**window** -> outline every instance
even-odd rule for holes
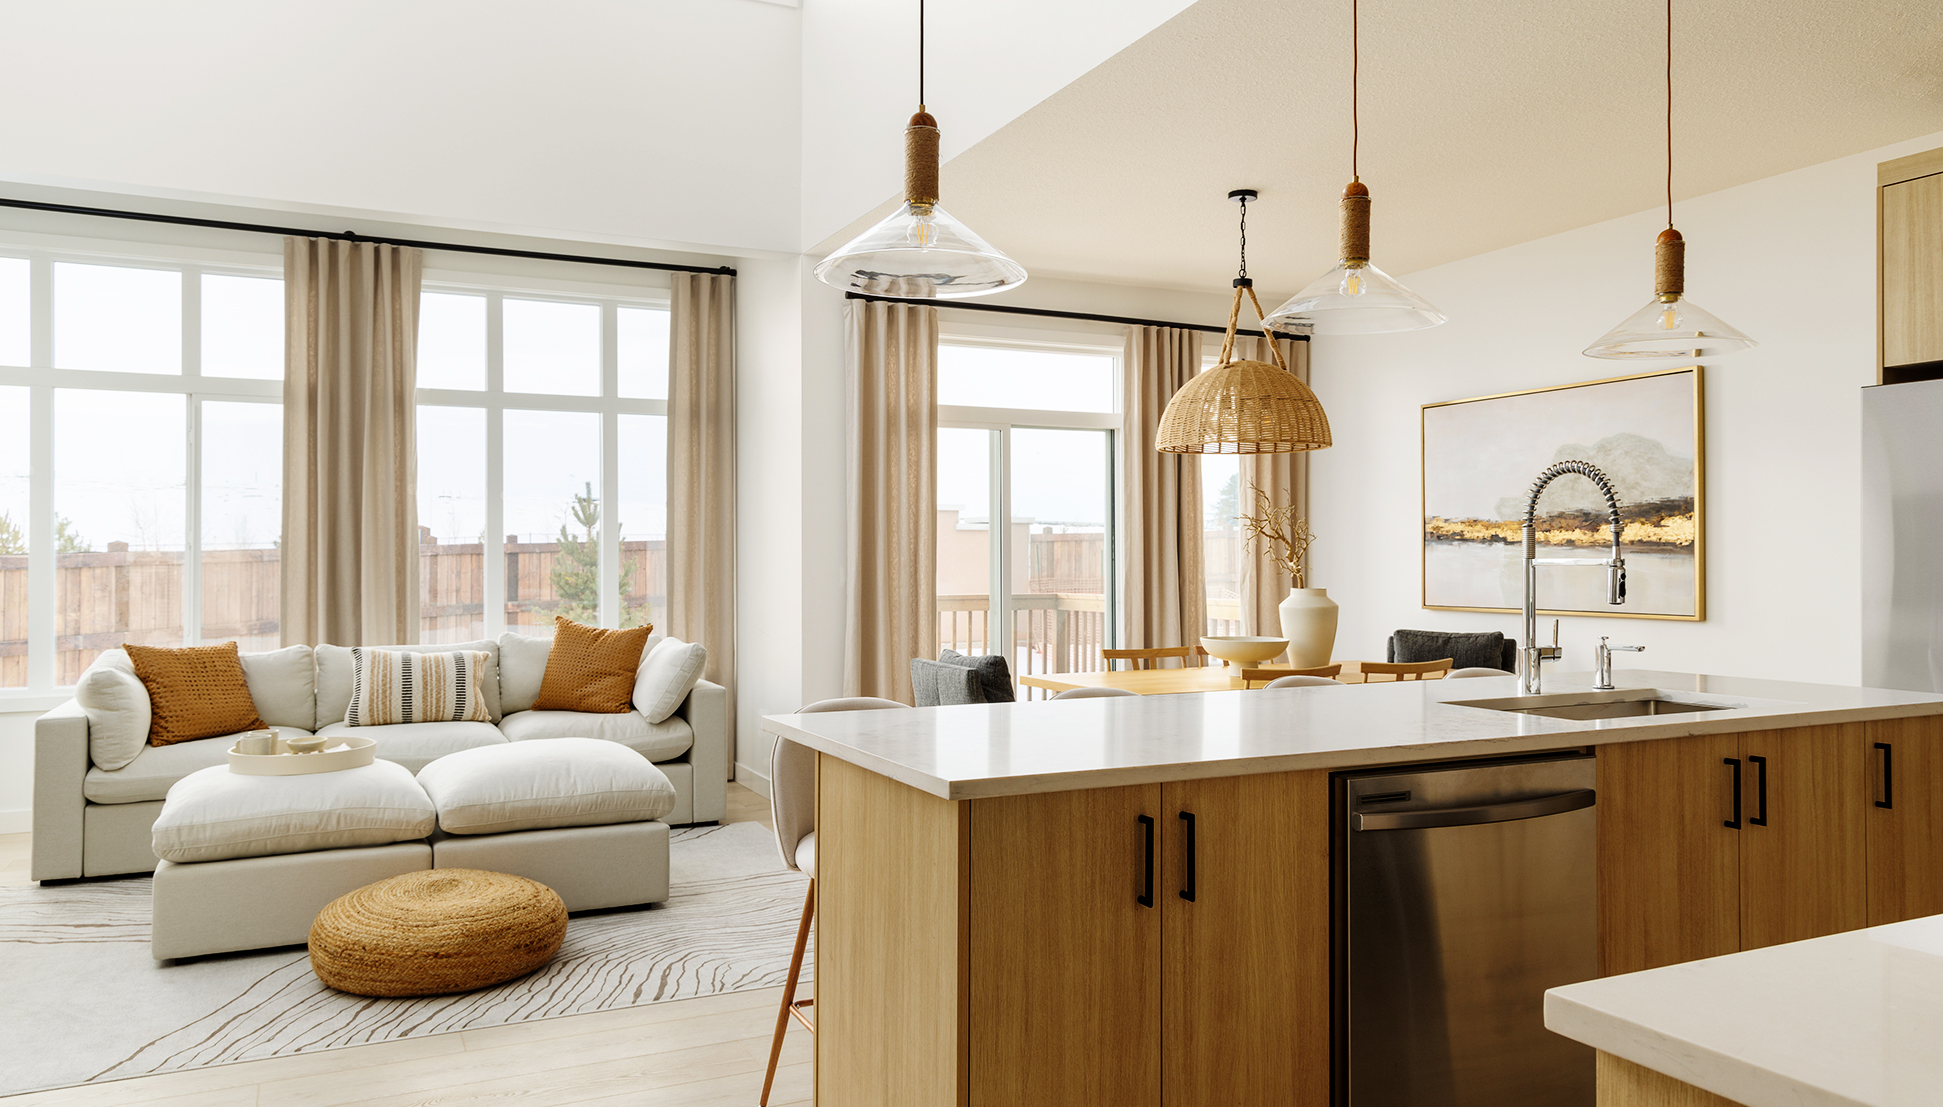
[[[669,329],[665,294],[649,289],[525,281],[487,284],[455,274],[449,281],[428,275],[420,306],[418,439],[422,641],[457,642],[512,632],[550,637],[556,615],[610,628],[662,622],[666,613],[666,408]]]
[[[279,645],[279,542],[281,526],[281,381],[283,374],[283,296],[279,262],[273,256],[98,242],[19,232],[0,242],[0,688],[46,691],[71,684],[102,651],[125,642],[170,645],[237,642],[246,651]]]
[[[1115,456],[1119,412],[1120,350],[1076,344],[1032,343],[957,335],[941,340],[939,355],[937,577],[940,646],[973,653],[1004,652],[1014,674],[1099,669],[1101,649],[1115,640]]]

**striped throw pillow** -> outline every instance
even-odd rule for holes
[[[490,655],[481,651],[426,653],[353,647],[353,691],[345,722],[352,727],[445,721],[492,721],[480,686],[481,674],[490,662]]]

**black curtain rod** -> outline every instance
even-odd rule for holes
[[[847,299],[934,306],[956,310],[980,311],[1138,326],[1158,326],[1217,334],[1226,334],[1226,327],[1201,324],[1161,321],[1137,318],[985,303],[923,298],[905,298],[874,295],[850,291],[845,293]],[[1275,337],[1298,341],[1310,341],[1310,336],[1277,333]],[[1263,331],[1241,329],[1236,333],[1253,337],[1266,337]]]
[[[319,238],[355,242],[375,242],[422,249],[666,271],[736,275],[736,269],[727,266],[709,267],[670,263],[411,240],[385,236],[361,235],[355,232],[327,232],[240,222],[23,200],[0,197],[0,206],[23,209],[288,236]]]

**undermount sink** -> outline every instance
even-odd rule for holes
[[[1453,705],[1573,720],[1590,720],[1627,718],[1732,709],[1741,705],[1697,702],[1675,698],[1675,694],[1660,689],[1638,688],[1510,697],[1465,701],[1446,701]]]

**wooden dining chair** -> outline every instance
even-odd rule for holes
[[[1299,669],[1279,668],[1243,668],[1240,673],[1244,688],[1253,688],[1257,682],[1267,683],[1283,677],[1294,676],[1319,677],[1333,679],[1339,676],[1342,669],[1342,663],[1334,663],[1329,665]]]
[[[1160,663],[1167,659],[1180,659],[1182,669],[1188,667],[1190,658],[1199,647],[1182,646],[1133,649],[1101,649],[1101,656],[1109,671],[1114,671],[1114,661],[1128,661],[1131,669],[1156,669],[1162,667]]]
[[[1405,663],[1374,662],[1366,661],[1361,663],[1360,667],[1367,683],[1375,682],[1371,678],[1384,675],[1391,677],[1388,682],[1440,678],[1452,670],[1453,659],[1445,658],[1433,661]]]

